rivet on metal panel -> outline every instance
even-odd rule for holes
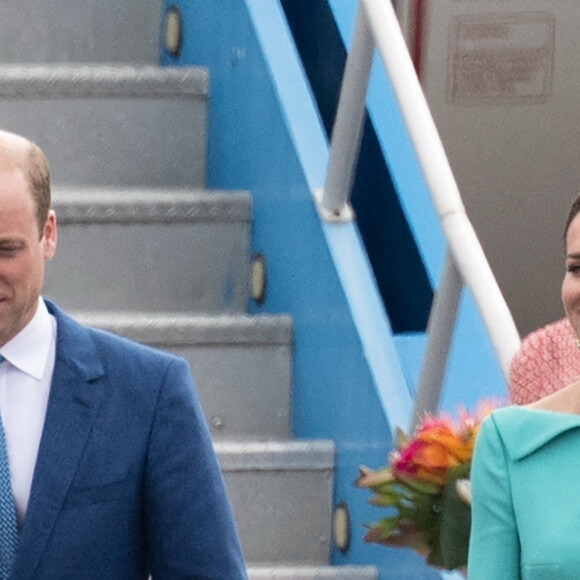
[[[211,419],[211,423],[213,427],[217,430],[221,430],[223,428],[224,424],[220,416],[213,416]]]
[[[245,56],[245,49],[241,47],[234,47],[231,52],[231,61],[232,67],[237,67],[243,59]]]

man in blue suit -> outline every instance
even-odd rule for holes
[[[50,208],[49,165],[38,147],[20,136],[0,131],[0,361],[0,409],[6,440],[19,537],[10,579],[17,580],[146,580],[150,574],[154,580],[234,580],[247,578],[242,554],[217,461],[186,362],[179,358],[76,323],[55,305],[41,298],[45,262],[55,255],[57,239],[56,215]]]

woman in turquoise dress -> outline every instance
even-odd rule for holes
[[[482,424],[476,443],[471,474],[472,498],[472,524],[468,565],[468,580],[580,580],[580,508],[577,500],[580,490],[580,379],[558,391],[530,405],[508,407],[494,411]],[[562,286],[562,299],[566,315],[576,335],[580,336],[580,194],[573,203],[565,228],[565,274]]]

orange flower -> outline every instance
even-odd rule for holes
[[[448,470],[468,461],[471,457],[473,448],[473,436],[462,436],[454,426],[451,420],[445,417],[439,418],[427,417],[416,432],[415,437],[400,450],[393,463],[393,470],[396,475],[442,485],[445,484]]]
[[[455,457],[460,464],[466,461],[472,456],[472,442],[470,437],[466,437],[454,427],[450,420],[443,419],[439,420],[433,420],[426,422],[419,430],[415,438],[428,444],[438,443],[446,448],[450,455]]]

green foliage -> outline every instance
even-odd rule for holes
[[[467,477],[469,473],[453,473],[444,489],[440,522],[440,548],[441,566],[447,569],[452,569],[465,566],[467,562],[471,521],[471,507],[457,494],[456,485],[457,479]],[[458,469],[457,471],[466,471]]]

